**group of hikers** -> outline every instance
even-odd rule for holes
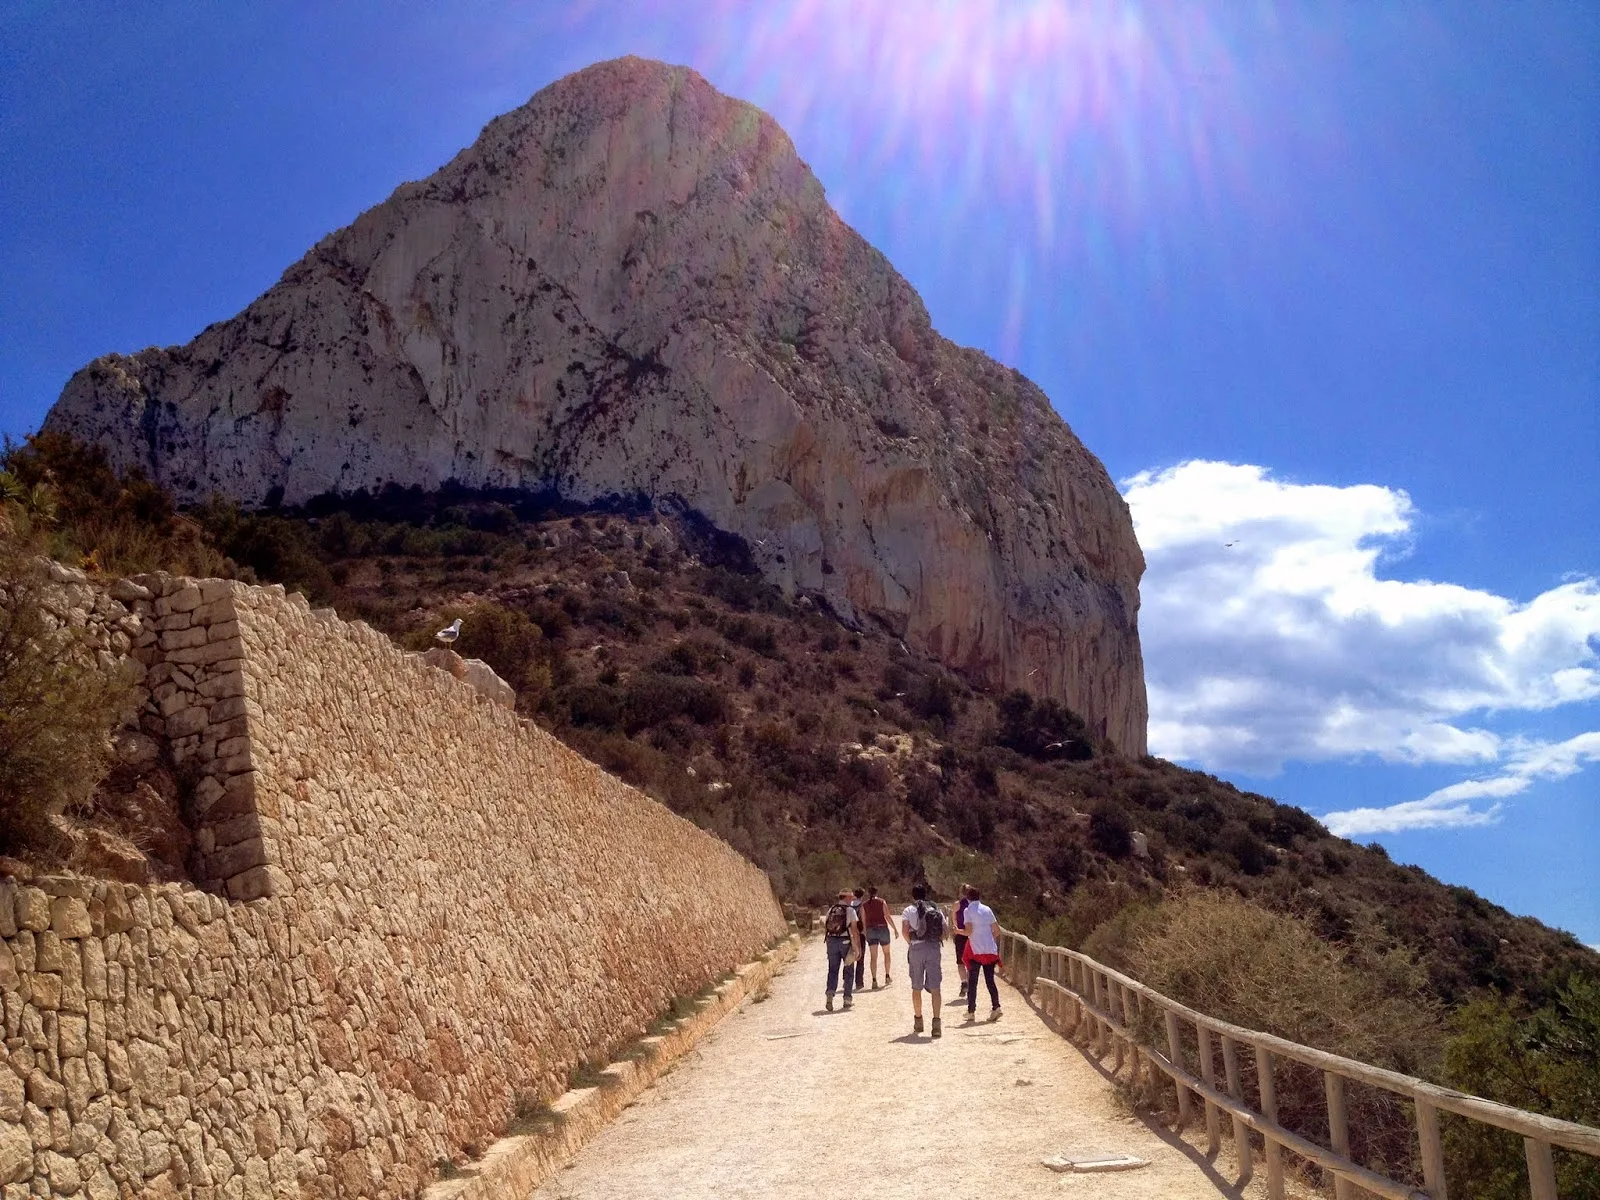
[[[878,990],[880,955],[884,986],[891,982],[892,945],[896,936],[907,943],[907,966],[912,995],[914,1035],[924,1033],[923,992],[929,995],[932,1038],[941,1037],[941,999],[943,948],[947,937],[953,942],[961,995],[967,1001],[967,1020],[975,1020],[980,975],[986,985],[991,1004],[989,1020],[997,1020],[1002,1014],[994,970],[999,961],[996,916],[982,900],[979,888],[962,883],[958,900],[949,914],[929,899],[927,885],[919,884],[912,888],[912,901],[896,919],[876,887],[841,890],[823,918],[827,952],[826,1010],[832,1012],[842,978],[843,1008],[851,1009],[855,991],[865,990],[864,982],[869,969],[872,990]]]

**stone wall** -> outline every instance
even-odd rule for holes
[[[545,1099],[561,1091],[572,1067],[639,1033],[671,1001],[758,954],[784,927],[765,876],[723,844],[600,770],[506,709],[363,626],[346,624],[276,590],[151,576],[123,589],[144,622],[134,639],[146,673],[145,729],[187,772],[197,888],[60,877],[0,884],[0,989],[8,1070],[0,1070],[0,1179],[4,1200],[26,1196],[415,1197],[440,1160],[486,1144],[502,1129],[518,1098]]]

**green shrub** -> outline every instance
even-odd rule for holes
[[[1591,1126],[1600,1125],[1600,979],[1575,974],[1558,990],[1554,1002],[1532,1014],[1492,993],[1479,996],[1451,1015],[1452,1035],[1444,1054],[1444,1079],[1450,1086],[1516,1107]],[[1473,1122],[1453,1120],[1445,1125],[1447,1167],[1451,1192],[1487,1200],[1514,1200],[1528,1193],[1522,1140]],[[1600,1199],[1600,1162],[1573,1154],[1558,1157],[1558,1191],[1564,1200]]]
[[[44,585],[26,559],[12,548],[0,548],[0,729],[0,851],[50,861],[60,857],[67,847],[49,819],[87,801],[110,764],[110,737],[130,699],[130,685],[122,675],[99,667],[80,633],[50,620],[43,606]]]
[[[1341,946],[1323,940],[1307,920],[1269,910],[1227,892],[1197,891],[1165,903],[1125,954],[1132,975],[1169,997],[1221,1020],[1410,1075],[1435,1074],[1445,1036],[1439,1006],[1426,997],[1424,975],[1412,959],[1370,930],[1359,929]],[[1410,1102],[1380,1090],[1351,1085],[1347,1097],[1353,1157],[1384,1173],[1405,1175],[1413,1169],[1414,1135]],[[1275,1074],[1281,1124],[1326,1144],[1326,1107],[1321,1072],[1286,1060]],[[1247,1095],[1255,1094],[1255,1064],[1249,1050],[1242,1050]]]
[[[1132,825],[1127,813],[1119,806],[1109,801],[1102,801],[1096,805],[1091,815],[1089,826],[1089,838],[1092,846],[1109,857],[1120,859],[1129,856],[1132,848]]]

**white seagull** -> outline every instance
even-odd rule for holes
[[[451,625],[435,633],[436,640],[447,646],[453,644],[460,636],[463,621],[458,616]]]

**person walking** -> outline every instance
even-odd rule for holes
[[[995,967],[999,960],[999,948],[995,934],[996,918],[992,910],[981,901],[981,894],[979,888],[968,886],[968,905],[963,914],[967,936],[965,952],[967,963],[967,1017],[969,1021],[975,1019],[979,973],[983,974],[991,1001],[990,1021],[997,1020],[1002,1016],[1000,1001],[995,980]]]
[[[893,924],[886,901],[879,897],[876,886],[868,886],[868,897],[862,907],[864,935],[871,967],[872,989],[878,990],[878,962],[881,953],[883,963],[883,982],[886,987],[891,981],[890,967]]]
[[[843,1006],[847,1011],[853,1004],[854,965],[861,953],[861,930],[858,911],[852,904],[853,897],[849,889],[840,891],[836,900],[829,908],[824,918],[824,930],[828,962],[826,985],[826,1011],[834,1012],[834,998],[838,987],[841,968],[843,973]]]
[[[913,902],[902,913],[900,935],[908,944],[908,973],[911,987],[914,1017],[913,1034],[920,1034],[924,1030],[922,996],[923,991],[929,992],[931,1006],[931,1037],[936,1039],[942,1036],[941,1021],[942,945],[945,934],[945,915],[937,906],[928,901],[926,884],[916,884],[912,890]]]
[[[864,991],[867,952],[864,944],[854,965],[854,987],[857,992]],[[861,930],[864,941],[865,927],[862,917],[866,896],[864,889],[857,886],[853,892],[852,905],[857,913],[857,927]]]
[[[958,901],[954,911],[954,931],[953,942],[959,982],[958,998],[966,997],[967,989],[965,952],[968,939],[965,929],[964,915],[969,903],[970,884],[962,883],[958,891]]]

